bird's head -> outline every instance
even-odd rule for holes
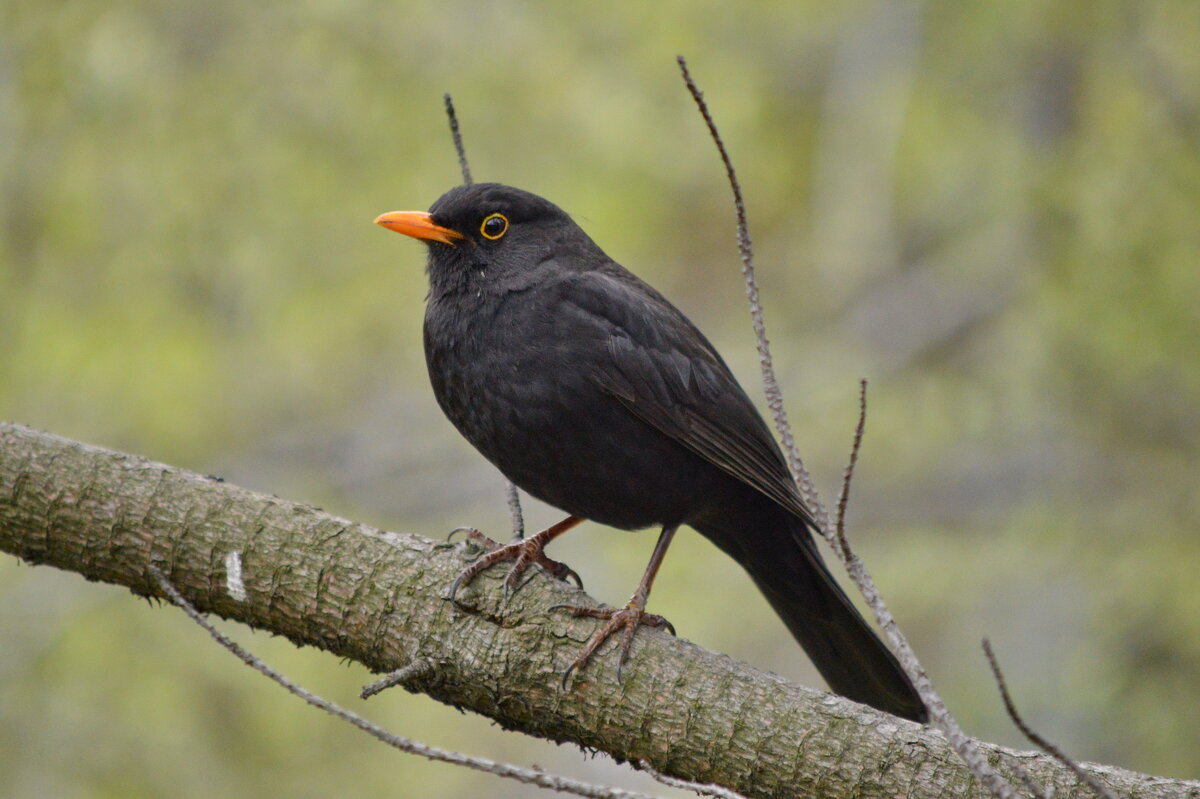
[[[428,269],[433,292],[482,283],[510,290],[518,289],[537,281],[548,266],[561,270],[565,264],[577,268],[607,258],[562,209],[538,195],[498,183],[479,183],[453,188],[434,203],[428,211],[401,211],[385,213],[375,219],[376,224],[424,241],[429,247]]]

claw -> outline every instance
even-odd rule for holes
[[[641,581],[626,606],[621,609],[593,608],[565,605],[558,605],[551,609],[567,609],[577,616],[598,618],[607,620],[590,637],[563,677],[563,689],[566,690],[568,677],[577,669],[583,669],[600,645],[615,633],[618,629],[623,628],[617,667],[617,679],[620,684],[623,678],[623,666],[629,657],[637,628],[642,625],[668,629],[674,636],[675,632],[673,625],[661,616],[645,612],[645,607],[653,581],[678,526],[664,526]]]
[[[461,526],[450,532],[449,537],[462,532],[472,541],[482,546],[487,551],[459,573],[449,589],[448,599],[455,601],[458,590],[490,566],[505,560],[515,561],[503,583],[505,603],[524,583],[519,582],[522,574],[535,563],[552,576],[562,579],[574,575],[575,582],[581,586],[582,582],[577,573],[566,565],[551,559],[544,554],[544,546],[551,540],[577,525],[581,520],[575,516],[569,518],[527,539],[520,539],[508,545],[501,545],[475,528]]]
[[[584,588],[580,575],[574,570],[567,566],[564,574],[558,578],[564,581],[571,579],[576,585],[579,590],[583,590]]]
[[[636,601],[632,600],[622,609],[585,607],[562,604],[552,606],[549,610],[567,610],[579,617],[589,617],[607,620],[604,624],[590,636],[574,662],[565,671],[562,682],[563,691],[567,690],[571,674],[586,667],[596,650],[618,630],[622,631],[616,674],[619,684],[623,679],[623,667],[629,658],[637,628],[642,625],[657,628],[665,628],[675,634],[673,625],[663,617],[656,614],[646,613]]]
[[[447,542],[451,541],[456,534],[460,533],[464,533],[468,535],[473,532],[478,533],[479,531],[475,528],[467,526],[460,526],[450,531],[446,538]]]
[[[468,570],[465,570],[459,574],[451,585],[447,598],[448,599],[458,605],[459,605],[456,598],[457,593],[462,584],[467,581],[465,578]]]
[[[561,687],[564,692],[568,691],[570,677],[576,668],[576,664],[573,663],[564,671],[561,682]]]
[[[514,588],[514,593],[519,592],[526,585],[534,579],[534,575],[531,575]]]

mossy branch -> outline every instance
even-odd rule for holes
[[[150,596],[159,595],[149,567],[158,569],[200,610],[282,635],[387,673],[421,660],[431,666],[404,684],[439,701],[486,715],[508,729],[607,752],[619,760],[642,761],[665,775],[726,786],[748,796],[986,796],[940,733],[786,681],[660,632],[641,630],[624,683],[617,684],[609,658],[601,658],[564,693],[559,677],[595,623],[545,611],[550,605],[593,601],[566,585],[539,574],[501,608],[498,576],[481,578],[461,595],[465,609],[443,599],[446,588],[468,558],[464,550],[410,534],[385,532],[320,511],[142,458],[82,444],[15,424],[0,423],[0,548],[32,564],[47,564]],[[1083,766],[1118,796],[1193,797],[1200,795],[1200,783],[1151,777],[1111,767]],[[1048,756],[983,745],[990,760],[1001,770],[1012,757],[1061,797],[1092,796],[1066,768]]]

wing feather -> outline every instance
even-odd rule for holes
[[[714,348],[689,320],[653,289],[625,271],[613,272],[595,271],[573,275],[561,298],[605,326],[607,357],[593,361],[593,380],[637,417],[811,524],[811,515],[800,496],[781,453],[765,422]]]

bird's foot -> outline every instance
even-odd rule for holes
[[[667,619],[659,615],[646,612],[643,604],[633,599],[622,609],[560,605],[552,606],[551,610],[560,609],[569,611],[577,617],[593,617],[607,621],[590,637],[575,660],[562,675],[562,687],[566,691],[571,675],[576,671],[585,668],[597,648],[620,629],[622,633],[617,670],[617,678],[620,683],[623,676],[623,667],[629,656],[637,627],[644,626],[668,630],[672,635],[676,634],[674,627]]]
[[[504,561],[514,561],[504,581],[504,594],[506,599],[517,588],[520,577],[531,565],[536,564],[552,576],[561,580],[573,579],[581,589],[582,582],[578,574],[565,564],[547,557],[544,553],[545,543],[561,532],[556,525],[529,538],[519,539],[507,545],[502,545],[474,528],[465,527],[456,529],[450,535],[462,532],[472,541],[480,545],[487,551],[457,576],[450,588],[449,599],[455,601],[458,590],[492,565]]]

